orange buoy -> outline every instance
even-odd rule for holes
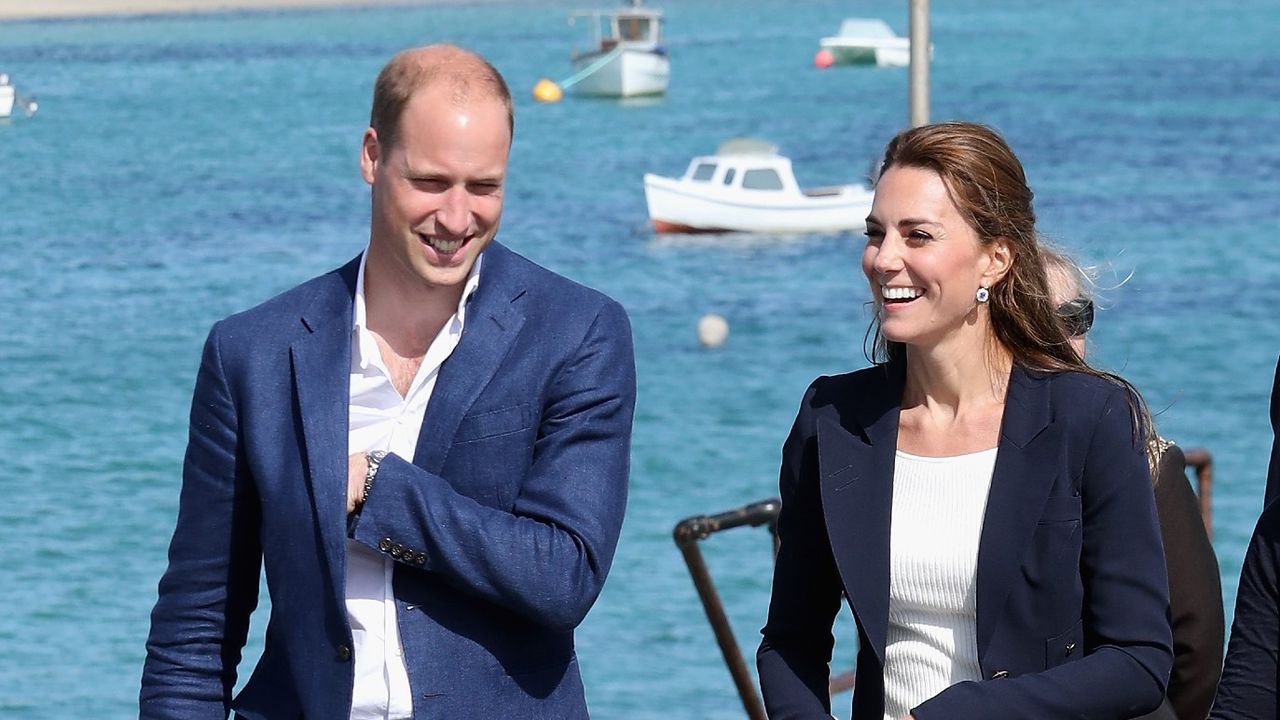
[[[833,65],[835,60],[833,54],[827,49],[823,48],[817,52],[813,60],[814,66],[820,69],[826,69]]]
[[[537,82],[533,89],[533,96],[536,101],[546,103],[552,103],[557,102],[563,98],[563,91],[559,85],[549,79],[543,78]]]

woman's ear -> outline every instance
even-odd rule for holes
[[[984,286],[991,287],[1000,281],[1011,269],[1014,251],[1008,240],[1002,237],[997,237],[985,246],[988,262],[983,274]]]

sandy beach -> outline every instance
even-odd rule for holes
[[[387,5],[424,5],[456,2],[460,0],[0,0],[0,21],[69,18],[79,17],[193,13],[250,10],[271,10]]]

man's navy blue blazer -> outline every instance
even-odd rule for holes
[[[976,644],[983,681],[959,682],[913,709],[917,720],[994,720],[1071,718],[1113,720],[1138,716],[1161,705],[1173,661],[1166,572],[1143,439],[1135,433],[1126,391],[1102,379],[1079,373],[1044,374],[1013,368],[979,545],[976,584]],[[758,656],[760,679],[771,719],[829,718],[828,676],[833,644],[832,623],[844,595],[855,616],[859,639],[852,717],[856,720],[883,720],[883,678],[889,608],[889,547],[893,473],[904,371],[896,364],[816,380],[809,388],[783,450],[778,552],[770,610]]]
[[[143,718],[223,718],[232,711],[246,718],[348,718],[353,688],[352,636],[343,603],[347,537],[394,558],[393,588],[416,718],[586,718],[587,712],[572,636],[600,592],[615,552],[625,506],[636,379],[630,327],[622,306],[599,293],[572,283],[493,243],[484,252],[480,285],[470,300],[461,342],[440,370],[413,458],[386,457],[366,502],[355,518],[347,518],[348,416],[353,300],[359,259],[214,326],[205,347],[195,389],[178,519],[152,620],[141,692]],[[251,612],[257,603],[260,566],[264,565],[272,605],[263,654],[243,691],[231,698]]]

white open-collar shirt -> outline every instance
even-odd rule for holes
[[[360,263],[355,292],[349,384],[349,454],[382,450],[412,461],[425,413],[442,365],[459,343],[463,330],[467,302],[478,286],[481,257],[472,266],[456,311],[432,341],[405,397],[394,387],[391,375],[367,324],[364,290],[366,251]],[[392,584],[394,561],[348,538],[345,603],[353,637],[355,674],[351,720],[403,720],[412,718],[412,696],[398,631],[396,607]]]

